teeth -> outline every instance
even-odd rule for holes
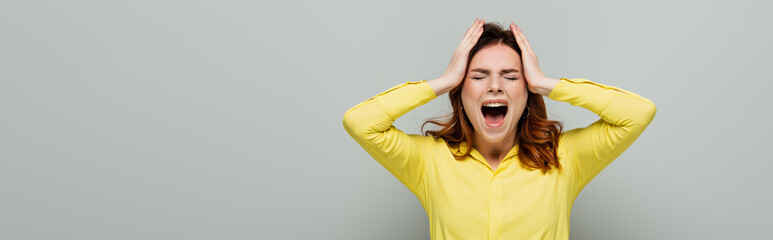
[[[506,104],[502,103],[490,103],[483,105],[486,107],[499,107],[506,106]]]

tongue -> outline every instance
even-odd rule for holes
[[[485,114],[484,113],[484,117],[487,123],[496,124],[502,123],[504,120],[504,116],[506,115],[500,112],[494,112]]]

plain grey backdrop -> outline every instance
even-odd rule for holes
[[[365,99],[403,82],[434,79],[444,72],[467,27],[478,17],[507,26],[511,20],[520,25],[538,56],[543,72],[550,77],[579,77],[629,90],[652,100],[659,110],[652,123],[633,145],[586,187],[574,204],[571,220],[571,239],[769,239],[773,201],[770,151],[772,24],[771,3],[763,1],[297,1],[1,1],[0,10],[0,239],[429,239],[428,217],[415,197],[350,138],[341,123],[344,112]],[[550,118],[562,121],[566,130],[591,124],[599,117],[585,109],[545,98]],[[417,133],[423,120],[449,113],[447,94],[401,117],[394,125],[408,133]]]

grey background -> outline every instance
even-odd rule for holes
[[[402,1],[302,1],[294,2],[228,1],[2,1],[0,9],[0,239],[429,239],[427,216],[417,199],[348,136],[340,123],[346,109],[401,82],[434,79],[443,73],[466,28],[479,16],[490,22],[519,23],[537,54],[543,70],[548,77],[579,77],[626,89],[653,100],[659,110],[653,122],[636,143],[593,180],[576,199],[571,218],[571,239],[748,239],[769,237],[772,210],[770,141],[771,97],[771,5],[762,1],[507,1],[496,2]],[[550,117],[564,122],[566,129],[585,126],[599,118],[590,111],[546,98]],[[394,124],[408,133],[417,133],[422,120],[449,112],[446,94],[402,117]]]

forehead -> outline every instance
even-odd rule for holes
[[[521,69],[521,61],[520,56],[514,49],[504,44],[500,43],[487,46],[478,51],[471,61],[470,65],[470,69],[477,68],[488,68],[492,70],[507,68],[512,68]]]

